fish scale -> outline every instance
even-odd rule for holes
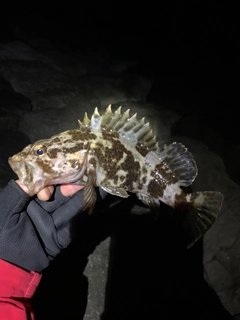
[[[189,187],[198,175],[197,166],[191,154],[183,144],[175,142],[159,147],[149,123],[145,123],[145,118],[138,120],[136,114],[130,116],[130,109],[122,113],[120,106],[113,114],[110,104],[101,116],[96,107],[90,119],[86,112],[83,121],[79,121],[79,128],[74,130],[68,130],[47,139],[40,140],[26,147],[17,154],[9,158],[9,164],[20,180],[28,189],[31,196],[36,194],[47,185],[70,183],[84,184],[84,209],[92,213],[97,199],[95,186],[101,188],[112,195],[124,198],[129,196],[128,192],[135,193],[144,204],[151,207],[159,207],[161,201],[178,211],[181,215],[184,229],[186,233],[187,247],[191,246],[209,229],[216,219],[222,206],[223,196],[219,191],[203,191],[186,194],[181,187]]]

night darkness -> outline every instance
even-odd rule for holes
[[[17,39],[16,35],[27,34],[29,38],[47,39],[58,50],[66,52],[80,51],[85,55],[107,56],[112,59],[132,60],[139,62],[127,71],[133,74],[140,74],[149,77],[153,83],[146,102],[159,104],[169,100],[179,102],[169,107],[189,119],[193,119],[192,126],[187,128],[179,126],[175,134],[184,135],[186,130],[191,130],[194,138],[201,139],[203,131],[209,131],[217,139],[212,142],[203,141],[224,158],[229,145],[239,144],[239,119],[237,115],[239,107],[239,62],[240,40],[238,7],[229,2],[224,4],[218,1],[187,1],[174,4],[162,4],[155,1],[122,1],[116,2],[103,0],[51,5],[40,2],[30,6],[1,9],[0,29],[1,43]],[[202,281],[202,243],[196,244],[196,249],[187,254],[180,249],[173,256],[168,249],[176,250],[175,245],[179,238],[177,226],[172,224],[172,229],[176,228],[176,236],[166,249],[164,243],[166,234],[164,228],[160,226],[161,234],[146,232],[145,224],[157,229],[151,217],[128,217],[124,221],[116,211],[117,220],[101,221],[106,237],[113,224],[118,237],[113,249],[121,253],[116,258],[117,263],[113,267],[112,272],[117,274],[121,268],[122,277],[114,277],[108,288],[110,294],[106,303],[110,313],[103,314],[103,320],[115,320],[153,319],[174,320],[180,318],[187,320],[194,319],[226,320],[232,318],[223,308],[214,292],[206,287],[206,283]],[[86,256],[94,250],[93,246],[102,241],[104,236],[99,234],[99,218],[94,217],[87,221],[88,238],[97,233],[96,242],[87,248],[80,248]],[[47,289],[47,282],[56,284],[64,271],[71,273],[71,265],[65,265],[60,256],[60,263],[64,264],[52,279],[51,270],[46,275],[46,281],[40,289],[40,297],[47,306],[49,301],[44,295]],[[166,261],[150,268],[153,273],[142,275],[141,272],[151,264],[151,254],[159,249],[159,243]],[[149,291],[149,299],[145,300],[145,295],[134,296],[137,286],[140,277]],[[79,249],[75,244],[70,248],[72,263],[84,271],[86,261],[79,265],[74,252]],[[162,216],[164,223],[172,223],[173,215]],[[124,292],[131,297],[131,305],[125,305]],[[162,287],[162,293],[147,284],[157,282],[157,288]],[[195,132],[195,122],[202,124],[201,132]],[[165,277],[154,278],[157,273],[168,274]],[[200,279],[194,289],[193,283],[199,275]],[[189,275],[186,281],[182,281],[182,275]],[[41,316],[41,305],[35,307]],[[35,49],[44,52],[44,45]],[[78,291],[74,300],[78,306]],[[141,304],[147,306],[142,314]],[[188,312],[183,308],[190,303]],[[67,287],[68,278],[62,280]],[[137,230],[137,234],[132,234],[133,227]],[[145,261],[140,260],[144,251]],[[59,303],[52,303],[56,309]],[[83,230],[82,239],[87,231]],[[172,309],[171,317],[167,312]],[[119,208],[120,212],[128,209]],[[163,299],[160,303],[156,299]],[[141,263],[143,268],[138,269]],[[74,275],[71,281],[75,282]],[[235,181],[240,182],[240,177]],[[172,269],[168,270],[170,264]]]
[[[2,40],[10,39],[14,34],[14,30],[19,27],[29,32],[34,38],[34,34],[48,39],[57,46],[66,46],[69,50],[80,49],[84,53],[93,52],[103,54],[105,48],[112,58],[128,59],[138,61],[138,65],[131,71],[153,76],[155,81],[152,92],[149,96],[149,100],[157,100],[157,96],[173,98],[184,104],[187,110],[195,110],[200,116],[204,118],[203,123],[207,126],[214,126],[221,136],[237,140],[237,119],[231,115],[238,106],[237,92],[239,81],[239,29],[238,8],[229,3],[227,5],[217,1],[199,2],[183,2],[176,4],[157,4],[152,1],[122,1],[117,4],[110,1],[89,1],[76,4],[50,6],[42,4],[32,7],[9,9],[2,13],[1,26]]]

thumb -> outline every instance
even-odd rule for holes
[[[71,196],[80,190],[81,190],[85,187],[81,185],[71,184],[64,184],[60,186],[61,193],[65,196],[68,197],[66,196]]]
[[[84,186],[73,184],[64,184],[60,186],[61,193],[62,193],[64,197],[71,196],[80,190],[84,188]],[[45,187],[38,192],[37,197],[42,201],[46,201],[50,199],[54,191],[54,187],[51,185]]]
[[[37,196],[39,200],[44,201],[46,201],[50,199],[54,191],[54,188],[51,184],[50,186],[46,186],[38,192]]]

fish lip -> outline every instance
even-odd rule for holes
[[[26,169],[23,160],[22,162],[22,158],[16,155],[17,156],[10,157],[8,158],[8,162],[11,168],[14,172],[19,178],[20,180],[20,176],[24,176],[24,173]]]
[[[37,193],[40,189],[36,184],[40,185],[39,184],[40,180],[34,181],[36,182],[29,183],[29,179],[26,178],[30,176],[32,177],[33,175],[32,171],[34,168],[33,163],[32,165],[29,161],[23,160],[22,156],[17,155],[13,155],[15,156],[9,157],[8,162],[11,168],[17,176],[21,183],[27,187],[29,195],[32,196]]]
[[[19,162],[19,163],[23,162],[21,161],[19,156],[15,155],[13,156],[8,158],[8,162],[11,167],[16,163]]]

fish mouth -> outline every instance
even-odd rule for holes
[[[27,173],[26,172],[26,167],[24,163],[24,162],[20,156],[16,155],[12,156],[14,157],[9,157],[8,162],[11,168],[21,181],[22,177],[25,177]]]
[[[37,179],[37,181],[34,181],[33,177],[33,173],[34,167],[29,161],[24,161],[21,156],[17,155],[13,155],[15,156],[8,158],[8,162],[11,168],[18,177],[22,185],[26,186],[28,188],[28,192],[30,196],[32,196],[38,192],[43,186],[43,183],[41,179]]]
[[[43,172],[41,168],[33,163],[31,160],[23,158],[22,156],[17,154],[13,156],[8,159],[8,162],[11,168],[18,177],[22,185],[26,186],[28,190],[28,195],[33,196],[36,194],[47,185],[57,184],[63,182],[68,183],[68,180],[64,181],[62,177],[53,179],[53,177],[47,177]]]

